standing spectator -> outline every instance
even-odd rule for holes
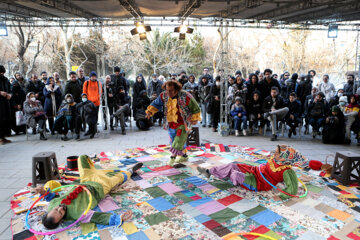
[[[27,85],[26,91],[27,95],[30,91],[31,92],[35,93],[35,96],[37,100],[38,100],[43,104],[45,99],[43,94],[43,90],[45,86],[38,78],[36,74],[32,74],[31,77],[31,81],[29,81]]]
[[[335,144],[340,144],[344,143],[345,135],[345,122],[343,113],[341,112],[339,107],[334,105],[331,109],[331,115],[327,117],[323,128],[322,135],[322,142],[326,144],[330,143]]]
[[[144,90],[146,91],[146,82],[143,76],[141,74],[136,77],[136,80],[134,84],[133,91],[133,102],[135,103],[137,102],[141,92]],[[135,108],[136,106],[134,103],[133,105],[133,109],[134,117],[135,117],[136,112]]]
[[[202,116],[202,127],[206,127],[206,124],[208,124],[208,127],[211,127],[211,116],[208,112],[208,107],[210,103],[210,99],[211,83],[210,85],[206,76],[203,76],[199,85],[199,97]]]
[[[125,124],[125,117],[129,115],[130,113],[131,97],[127,95],[123,86],[120,86],[119,91],[116,95],[115,98],[115,103],[117,111],[115,112],[114,116],[115,116],[119,119],[121,128],[122,130],[122,135],[126,135]]]
[[[7,139],[6,138],[7,135],[10,135],[9,130],[11,133],[11,115],[10,100],[12,96],[11,93],[11,88],[9,80],[4,76],[4,75],[6,71],[4,66],[0,65],[0,145],[4,145],[6,143],[10,143],[11,141]]]
[[[264,79],[264,74],[261,72],[260,72],[256,75],[258,75],[258,81],[259,83],[263,81]]]
[[[64,81],[60,79],[60,76],[58,72],[54,72],[53,75],[54,81],[55,79],[55,84],[59,87],[62,94],[63,95],[64,95],[65,87],[65,83]]]
[[[20,72],[16,72],[14,76],[16,78],[14,79],[18,81],[18,83],[24,92],[26,92],[26,88],[27,82],[24,78]]]
[[[54,129],[59,133],[63,135],[64,136],[60,138],[65,141],[70,140],[67,136],[68,131],[74,129],[75,122],[76,116],[76,104],[71,94],[66,94],[68,95],[65,95],[64,99],[59,108],[59,110],[55,120]]]
[[[209,84],[212,84],[214,82],[213,77],[213,76],[209,74],[209,68],[205,67],[204,69],[203,67],[203,73],[199,78],[198,83],[199,85],[202,80],[202,77],[205,77],[203,76],[207,77]]]
[[[95,128],[98,121],[98,115],[100,103],[100,98],[102,94],[102,87],[101,83],[98,82],[96,72],[92,71],[89,76],[90,80],[88,80],[84,83],[83,88],[83,93],[85,93],[89,101],[93,102],[96,107],[96,117]],[[94,135],[97,131],[96,129],[89,129],[88,135]]]
[[[234,120],[235,136],[239,136],[240,135],[239,132],[241,129],[241,124],[242,126],[242,131],[244,136],[248,135],[247,134],[247,119],[245,107],[242,104],[242,98],[240,97],[236,97],[235,99],[235,103],[232,105],[230,113]]]
[[[65,89],[65,95],[70,94],[71,94],[73,98],[76,103],[81,103],[82,85],[79,79],[78,81],[76,77],[76,72],[72,71],[69,74],[70,80],[68,80]]]
[[[301,117],[302,112],[301,111],[301,103],[300,101],[296,99],[296,94],[297,93],[294,92],[290,93],[289,98],[287,105],[289,111],[285,118],[286,122],[290,128],[289,130],[288,137],[291,138],[292,134],[296,135],[296,129],[301,122],[302,122]]]
[[[278,74],[273,74],[272,77],[273,79],[278,80]]]
[[[320,129],[323,125],[324,124],[326,115],[328,111],[328,106],[323,93],[322,92],[318,92],[314,100],[310,103],[308,107],[309,117],[309,124],[312,126],[313,130],[312,134],[315,139],[316,135],[320,135]]]
[[[246,99],[250,100],[252,98],[254,90],[255,91],[259,91],[259,83],[258,76],[255,74],[250,74],[249,79],[246,83],[247,87],[247,94]]]
[[[179,77],[179,81],[183,87],[188,81],[188,77],[186,75],[182,75]]]
[[[44,110],[47,116],[51,133],[52,135],[56,134],[54,132],[54,118],[56,115],[62,101],[62,94],[59,87],[56,85],[53,77],[49,77],[45,86],[43,90],[43,93],[45,97]]]
[[[125,86],[126,84],[125,91],[128,95],[130,95],[130,91],[129,93],[130,87],[130,82],[127,78],[126,80],[126,74],[124,70],[122,70],[121,69],[120,74],[123,78],[125,81]]]
[[[339,89],[335,95],[331,98],[329,102],[329,106],[330,108],[335,105],[338,105],[339,104],[339,100],[343,95],[344,97],[344,89]]]
[[[348,98],[355,93],[354,90],[355,89],[357,89],[357,86],[354,87],[354,82],[355,78],[353,74],[348,74],[347,77],[347,82],[344,86],[344,95],[348,97]],[[349,98],[348,100],[350,100]]]
[[[330,101],[331,97],[333,97],[335,94],[335,89],[334,84],[330,83],[329,81],[329,77],[326,73],[323,77],[323,83],[322,81],[319,85],[319,91],[324,93],[326,101]]]
[[[122,85],[125,90],[126,90],[127,88],[126,84],[126,80],[124,78],[120,73],[120,67],[116,66],[114,68],[114,74],[111,74],[111,82],[114,84],[116,92],[118,92],[118,90]]]
[[[316,72],[315,70],[311,70],[309,71],[308,72],[308,76],[309,74],[312,82],[313,87],[314,86],[319,87],[320,82],[320,78],[316,76]]]
[[[213,132],[216,132],[217,130],[218,123],[220,122],[220,88],[222,83],[221,82],[221,77],[219,76],[217,76],[213,85],[212,83],[211,89],[210,102],[210,106],[209,106],[211,110],[212,118]]]
[[[254,90],[256,91],[253,91],[251,96],[249,99],[247,106],[247,111],[249,119],[249,133],[250,135],[253,134],[253,128],[258,126],[258,122],[260,121],[261,125],[259,129],[259,134],[262,134],[263,125],[264,121],[262,111],[262,104],[263,104],[260,97],[260,93],[258,90]]]
[[[45,85],[46,85],[48,78],[47,73],[48,72],[44,71],[40,73],[42,83]]]
[[[287,114],[289,110],[285,105],[283,98],[279,95],[279,91],[277,87],[272,87],[271,89],[270,96],[267,96],[264,100],[263,106],[264,118],[269,120],[271,122],[272,130],[272,136],[271,141],[275,141],[277,138],[277,121],[282,121]]]
[[[95,135],[97,131],[96,126],[98,118],[98,109],[93,102],[88,100],[87,96],[84,92],[81,96],[81,98],[82,102],[78,103],[76,106],[76,113],[75,126],[76,140],[80,140],[80,131],[83,124],[88,124],[89,128],[85,135],[86,136],[90,135],[90,139],[94,138]]]
[[[110,128],[113,132],[114,128],[113,124],[114,116],[114,109],[115,105],[114,104],[114,100],[116,92],[115,88],[112,82],[111,83],[111,79],[110,75],[107,75],[105,78],[106,96],[107,106],[109,111],[110,117]],[[105,129],[103,130],[107,130],[108,126],[107,121],[107,115],[106,104],[104,96],[105,94],[103,96],[103,109],[104,107],[103,115],[105,123]]]
[[[46,117],[43,107],[40,101],[35,99],[36,94],[33,92],[29,92],[23,106],[25,115],[25,119],[28,126],[33,129],[36,129],[37,124],[38,126],[38,130],[36,131],[40,133],[40,140],[47,140],[47,139],[44,134],[45,129]]]
[[[192,95],[197,101],[198,102],[199,102],[198,91],[198,85],[195,81],[195,77],[192,73],[189,77],[189,81],[183,86],[183,89],[191,94],[192,94]]]
[[[80,82],[81,86],[82,87],[86,80],[87,82],[88,78],[85,76],[83,68],[79,67],[77,70],[77,75],[78,73],[77,80]],[[76,99],[74,95],[73,96],[76,103],[76,101]],[[77,103],[81,102],[81,100],[79,99],[80,101],[78,102]],[[78,97],[81,98],[81,96]]]
[[[262,98],[264,99],[270,95],[272,87],[277,87],[279,90],[280,88],[279,82],[271,77],[272,73],[272,70],[268,69],[265,69],[264,71],[265,79],[260,82],[259,83],[259,87],[261,94]]]
[[[163,90],[162,87],[163,83],[159,81],[156,74],[152,74],[152,79],[149,83],[147,91],[149,97],[151,101],[155,100],[160,94]],[[163,116],[163,111],[157,111],[153,117],[153,122],[155,123],[158,118],[159,120],[159,126],[162,126]]]
[[[26,133],[26,125],[18,126],[16,124],[16,112],[19,111],[23,111],[23,104],[26,100],[26,96],[25,92],[21,87],[18,81],[16,79],[13,83],[12,88],[12,96],[10,100],[11,108],[11,126],[12,130],[16,133],[17,136],[20,132]]]
[[[301,75],[300,80],[300,82],[297,89],[296,94],[299,100],[301,101],[302,105],[302,112],[304,112],[304,109],[306,97],[310,95],[311,93],[312,88],[311,77],[310,75],[306,76],[305,75]]]
[[[292,92],[293,92],[297,93],[296,92],[298,85],[297,81],[298,77],[298,75],[299,74],[296,73],[292,74],[291,78],[286,80],[285,83],[286,86],[285,93],[283,96],[286,96],[283,98],[288,99],[289,99],[289,97]]]
[[[282,76],[279,81],[278,79],[278,81],[280,86],[280,90],[279,88],[282,97],[285,99],[288,99],[287,91],[287,87],[286,82],[289,78],[290,77],[290,73],[286,71],[287,72],[284,72]]]

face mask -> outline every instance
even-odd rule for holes
[[[37,100],[35,99],[37,98],[33,97],[29,99],[34,102]]]
[[[87,100],[87,98],[82,98],[82,102],[86,102]]]
[[[217,81],[216,84],[216,86],[220,86],[221,83]]]
[[[70,99],[69,97],[66,101],[69,103],[72,101],[71,97]]]
[[[345,102],[340,102],[341,107],[342,106],[345,106]]]
[[[43,80],[47,80],[47,78],[45,77],[42,78]]]
[[[339,97],[343,96],[343,93],[338,93],[337,96]]]

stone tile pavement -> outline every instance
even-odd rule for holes
[[[14,142],[0,147],[0,239],[11,239],[10,221],[12,214],[10,207],[10,196],[31,181],[31,172],[32,156],[38,152],[45,151],[55,151],[59,165],[64,162],[67,156],[85,154],[98,153],[102,151],[106,151],[123,150],[127,148],[164,144],[168,144],[168,136],[166,131],[157,126],[148,131],[140,131],[133,125],[132,130],[128,129],[126,137],[120,134],[120,130],[109,133],[100,132],[94,139],[86,139],[79,141],[72,140],[65,142],[61,141],[59,136],[48,136],[49,141],[39,141],[39,136],[29,135],[29,139],[27,142],[25,136],[14,136],[9,138]],[[237,137],[233,136],[221,137],[217,133],[213,133],[210,128],[200,128],[200,138],[202,143],[210,142],[214,143],[233,144],[255,147],[260,149],[269,150],[273,150],[277,144],[289,144],[299,150],[308,158],[324,161],[327,155],[334,154],[338,151],[349,150],[360,154],[360,149],[354,142],[350,145],[326,145],[321,143],[320,136],[313,140],[311,136],[296,136],[290,139],[280,136],[276,142],[270,142],[270,131],[267,137],[259,136],[243,136]],[[329,158],[331,164],[334,158]]]

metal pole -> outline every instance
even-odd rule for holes
[[[356,81],[357,83],[356,78],[356,73],[358,70],[358,82],[360,79],[360,65],[358,69],[358,58],[359,54],[358,56],[359,48],[359,31],[358,29],[357,35],[356,50],[355,63],[354,82],[353,90],[353,94],[355,94],[357,89],[356,88],[355,86],[357,86]]]

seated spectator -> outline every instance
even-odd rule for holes
[[[17,80],[16,79],[13,83],[12,88],[12,96],[10,100],[11,110],[11,126],[12,130],[16,133],[17,136],[20,132],[26,133],[26,125],[18,126],[16,124],[16,112],[19,111],[23,111],[23,105],[26,99],[26,95],[24,91]]]
[[[277,121],[282,121],[285,117],[287,114],[289,110],[285,105],[283,98],[279,95],[279,91],[277,87],[272,87],[271,89],[270,96],[266,97],[264,100],[263,106],[264,118],[269,120],[271,124],[272,128],[272,136],[271,141],[275,141],[277,138]]]
[[[244,101],[242,102],[246,102],[247,88],[247,84],[246,86],[245,81],[240,74],[236,78],[235,82],[233,86],[233,90],[232,93],[228,93],[232,95],[232,103],[234,103],[236,97],[242,97],[240,98]]]
[[[197,102],[199,102],[198,91],[198,85],[195,81],[195,77],[194,75],[190,75],[189,78],[188,82],[184,84],[183,89],[188,92],[194,97]]]
[[[360,140],[359,139],[359,131],[357,126],[359,125],[359,115],[360,107],[358,103],[358,99],[357,95],[351,95],[350,98],[350,102],[345,108],[343,112],[346,119],[345,122],[345,131],[346,129],[345,142],[347,144],[351,143],[351,130],[353,130],[356,135],[356,138],[359,144]],[[348,96],[342,96],[341,99],[339,106],[340,110],[343,106],[343,102],[344,104],[347,97]],[[357,122],[356,124],[354,123]]]
[[[331,109],[331,115],[327,117],[323,128],[322,135],[322,142],[326,144],[330,143],[335,144],[340,144],[344,143],[345,135],[345,122],[343,113],[341,112],[339,107],[334,105]]]
[[[81,97],[82,97],[82,102],[77,104],[76,107],[75,131],[76,135],[77,133],[76,140],[80,140],[80,131],[83,123],[84,123],[88,124],[89,128],[85,135],[86,136],[90,135],[91,140],[93,138],[97,132],[97,128],[96,126],[98,117],[98,113],[97,108],[93,102],[89,100],[88,100],[87,96],[84,92]]]
[[[135,116],[136,126],[141,130],[147,130],[152,126],[152,122],[151,120],[146,118],[146,112],[145,112],[147,108],[150,104],[151,102],[147,95],[146,90],[142,90],[139,94],[136,102],[132,102],[135,106]]]
[[[318,89],[317,87],[313,87],[311,91],[311,94],[306,97],[304,105],[304,110],[302,116],[305,120],[305,127],[304,134],[307,135],[309,131],[308,129],[309,121],[309,113],[308,109],[309,105],[314,99],[315,98],[317,93],[318,93]]]
[[[60,138],[64,141],[70,140],[67,136],[68,131],[71,130],[71,132],[74,128],[76,115],[76,104],[71,94],[66,94],[68,95],[65,95],[64,99],[59,108],[59,110],[55,120],[54,128],[58,133],[64,135]]]
[[[55,84],[55,81],[53,77],[49,77],[45,86],[43,90],[44,98],[45,96],[44,110],[47,116],[51,133],[52,135],[56,134],[54,132],[54,118],[56,115],[61,103],[62,99],[62,93],[58,85]]]
[[[316,96],[313,101],[309,104],[308,109],[309,119],[309,123],[312,127],[313,129],[312,134],[315,139],[316,135],[320,135],[320,129],[323,125],[328,111],[328,105],[322,92],[318,92]]]
[[[263,124],[264,122],[262,110],[262,101],[260,97],[260,93],[258,90],[254,90],[256,91],[253,91],[252,95],[248,102],[247,107],[247,111],[249,119],[249,133],[252,134],[253,132],[253,128],[258,126],[258,125],[259,120],[261,124],[259,128],[259,134],[262,134]]]
[[[247,101],[251,99],[255,90],[260,91],[259,88],[259,83],[258,76],[255,74],[250,74],[249,79],[246,83],[247,87],[247,95],[246,97]],[[260,95],[260,92],[259,93]]]
[[[27,125],[31,128],[36,129],[37,124],[38,126],[38,130],[37,130],[40,134],[40,140],[47,140],[47,139],[44,135],[46,119],[46,115],[40,101],[35,99],[36,94],[33,92],[29,92],[26,97],[26,100],[23,107],[24,108],[25,118]]]
[[[325,96],[326,101],[330,101],[330,100],[335,94],[335,88],[334,84],[329,81],[329,75],[325,74],[323,77],[323,81],[319,84],[319,88],[318,86],[320,92],[324,92],[323,93]]]
[[[246,110],[242,103],[242,101],[241,97],[236,97],[235,102],[232,106],[231,109],[230,113],[233,118],[234,122],[235,134],[235,136],[239,136],[240,135],[239,132],[241,129],[241,124],[243,129],[242,131],[244,136],[248,135],[247,134],[247,121]]]
[[[296,94],[297,93],[294,92],[290,93],[289,100],[287,104],[289,111],[285,118],[286,122],[290,128],[289,130],[288,137],[291,138],[292,134],[296,135],[296,129],[301,122],[302,122],[301,115],[301,103],[300,101],[296,99]]]
[[[130,113],[131,97],[127,95],[126,96],[125,90],[123,86],[121,86],[119,87],[119,91],[115,96],[114,102],[115,106],[116,110],[117,109],[114,115],[115,117],[119,119],[122,132],[123,135],[126,135],[125,124],[125,117],[129,115]]]
[[[218,124],[220,121],[220,92],[221,80],[220,76],[217,76],[213,85],[212,83],[210,97],[209,101],[208,112],[211,112],[213,129],[212,129],[214,133],[215,131],[216,133]]]
[[[344,97],[344,89],[339,89],[335,95],[330,99],[329,104],[330,109],[332,106],[339,105],[339,100],[343,95]]]
[[[203,76],[198,86],[199,100],[200,105],[201,109],[202,119],[202,127],[206,127],[206,124],[208,124],[208,127],[211,127],[211,114],[208,113],[208,108],[210,101],[211,84],[209,82],[207,77],[205,76]]]

